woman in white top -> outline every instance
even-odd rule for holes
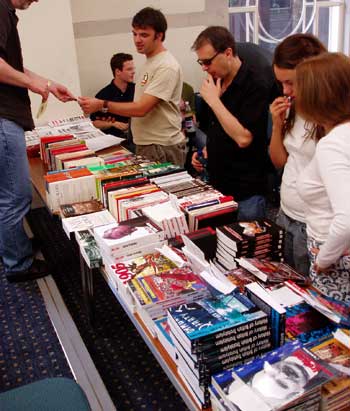
[[[316,140],[320,137],[321,131],[311,123],[306,122],[295,110],[294,100],[295,96],[294,88],[297,65],[306,58],[314,56],[326,51],[322,43],[315,37],[309,34],[296,34],[288,37],[277,46],[274,54],[273,65],[276,78],[282,86],[284,96],[276,98],[270,106],[273,124],[270,148],[270,158],[277,169],[284,167],[280,194],[281,198],[280,211],[276,222],[284,228],[286,232],[284,253],[285,261],[301,273],[307,276],[309,272],[309,263],[306,240],[306,230],[304,210],[304,205],[296,190],[296,180],[305,167],[314,155],[316,144]]]
[[[336,300],[350,303],[350,258],[349,254],[350,244],[350,58],[340,53],[325,53],[317,57],[307,60],[299,65],[296,72],[297,104],[297,110],[306,120],[322,126],[327,134],[318,143],[314,157],[299,177],[297,183],[298,192],[304,202],[308,239],[308,245],[311,261],[310,275],[314,286],[324,294]]]

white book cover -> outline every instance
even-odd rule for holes
[[[153,242],[159,239],[162,240],[164,236],[163,230],[149,219],[145,217],[140,217],[121,222],[94,228],[94,233],[96,240],[102,247],[111,251],[111,252],[143,245],[147,242]]]
[[[60,205],[76,202],[86,201],[97,198],[95,176],[93,175],[86,176],[53,182],[46,185],[46,195],[48,204],[52,212],[59,212]]]
[[[94,165],[98,166],[103,164],[103,160],[101,158],[97,157],[86,157],[88,158],[77,159],[68,161],[64,161],[64,168],[67,169],[74,167],[89,165]]]
[[[70,237],[70,233],[95,227],[113,223],[115,222],[115,220],[108,210],[104,210],[98,212],[71,217],[66,218],[62,218],[62,225],[64,230],[68,237]]]

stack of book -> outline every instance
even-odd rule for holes
[[[177,358],[176,353],[175,346],[170,334],[170,328],[167,321],[167,316],[164,316],[154,320],[156,337],[157,337],[160,343],[173,361],[176,362]]]
[[[178,203],[180,207],[187,215],[190,230],[192,231],[207,225],[214,227],[226,223],[232,223],[235,219],[235,214],[238,204],[234,201],[232,196],[226,196],[214,189],[210,186],[206,185],[204,190],[198,193],[188,194],[179,198]]]
[[[275,286],[289,280],[293,281],[298,284],[305,286],[310,284],[310,280],[305,276],[299,273],[287,264],[279,261],[272,261],[265,259],[241,257],[236,260],[240,266],[247,270],[255,276],[262,282],[268,286]]]
[[[155,184],[163,190],[166,191],[171,192],[171,187],[174,187],[180,184],[183,184],[188,182],[193,181],[193,177],[186,171],[180,168],[176,169],[171,169],[168,173],[156,176],[149,176],[150,181]],[[153,170],[157,170],[161,169],[160,164],[152,168]]]
[[[271,329],[272,345],[273,349],[279,347],[285,343],[286,310],[282,307],[280,303],[259,284],[255,282],[245,285],[245,292],[249,299],[258,307],[268,315]]]
[[[104,190],[103,189],[104,185],[113,182],[143,177],[142,171],[138,165],[123,165],[116,163],[106,165],[98,166],[87,166],[88,170],[94,175],[95,179],[96,188],[97,194],[97,198],[104,204],[103,194]]]
[[[125,283],[132,277],[122,261],[126,261],[140,256],[144,254],[154,252],[156,248],[161,247],[164,242],[164,234],[160,227],[159,227],[146,217],[140,217],[117,223],[97,227],[93,230],[95,238],[100,250],[107,274],[111,276],[112,281],[115,283],[115,287],[122,297],[124,296],[126,301],[130,303],[131,299],[129,295],[124,291]]]
[[[322,388],[321,411],[344,411],[349,409],[350,399],[350,347],[343,344],[336,338],[332,337],[322,342],[315,342],[310,349],[317,357],[326,362],[338,370],[343,375],[325,384]],[[338,336],[336,332],[334,336]]]
[[[232,284],[236,287],[238,291],[243,292],[245,291],[245,287],[246,285],[251,283],[256,282],[256,277],[243,267],[239,267],[225,272],[226,278],[228,278]]]
[[[172,238],[189,231],[186,219],[184,213],[175,205],[170,201],[165,201],[165,202],[144,207],[142,207],[142,214],[146,216],[163,228],[165,235],[166,239]]]
[[[192,177],[186,172],[176,173],[176,178],[169,176],[157,178],[151,180],[161,187],[161,188],[169,193],[174,194],[178,198],[182,198],[182,197],[203,192],[207,190],[209,186],[200,180]]]
[[[178,373],[203,408],[209,405],[209,387],[211,375],[216,372],[229,368],[236,364],[240,364],[253,358],[271,348],[271,332],[267,315],[256,307],[248,298],[240,294],[232,294],[224,295],[220,294],[217,298],[212,297],[194,303],[168,309],[168,321],[172,338],[174,342],[178,358]]]
[[[119,162],[123,162],[128,160],[134,157],[134,154],[125,148],[121,146],[119,146],[119,147],[107,153],[100,153],[99,156],[103,161],[103,164],[113,164]]]
[[[44,176],[45,182],[46,196],[47,204],[51,211],[59,214],[60,206],[64,204],[69,204],[75,202],[80,202],[98,198],[96,189],[95,176],[85,167],[72,168],[72,169],[53,172],[50,172]]]
[[[254,411],[295,410],[319,411],[322,385],[337,377],[339,373],[326,363],[321,360],[313,353],[304,347],[298,340],[287,344],[247,363],[214,375],[211,383],[229,410]]]
[[[50,159],[49,154],[49,150],[50,144],[56,144],[60,142],[64,142],[72,140],[75,145],[76,141],[76,140],[73,135],[68,134],[66,135],[49,135],[40,137],[39,142],[40,140],[40,157],[43,163],[45,168],[48,169],[49,167]]]
[[[167,314],[167,308],[182,304],[187,305],[195,301],[200,300],[208,296],[208,289],[198,274],[193,273],[189,267],[184,266],[170,269],[171,270],[145,276],[137,276],[127,283],[131,294],[135,300],[136,311],[150,331],[154,334],[154,324],[153,320]]]
[[[116,258],[119,257],[124,258],[126,252],[140,250],[144,245],[153,243],[157,245],[164,240],[164,234],[160,227],[155,224],[146,217],[140,217],[121,222],[105,225],[94,229],[94,235],[98,244],[103,254]]]
[[[77,231],[91,229],[109,224],[115,223],[115,219],[108,210],[103,210],[101,211],[93,212],[85,214],[81,214],[74,216],[61,219],[63,229],[65,232],[68,238],[71,238],[71,234]]]
[[[321,393],[321,404],[320,411],[349,411],[350,385],[350,377],[340,377],[334,379],[327,383],[323,385]]]
[[[181,166],[167,162],[165,163],[161,163],[151,164],[147,167],[143,167],[143,174],[151,180],[157,184],[157,179],[162,177],[164,176],[173,175],[174,173],[177,175],[184,175],[181,173],[183,173],[187,174]],[[171,178],[174,179],[174,177]]]
[[[319,292],[314,288],[302,288],[293,281],[289,280],[284,283],[290,288],[290,289],[301,296],[308,304],[321,313],[327,317],[332,321],[338,324],[342,324],[346,327],[350,327],[350,308],[349,304],[341,301],[337,301],[324,295]]]
[[[212,260],[215,256],[216,246],[216,232],[213,228],[209,227],[205,227],[203,228],[189,232],[185,235],[204,253],[206,261]],[[177,236],[169,240],[169,244],[177,248],[181,249],[184,245],[182,236]]]
[[[75,238],[79,248],[80,254],[83,258],[85,262],[90,269],[96,268],[100,268],[102,264],[102,257],[98,246],[91,230],[87,229],[88,230],[80,230],[75,232]]]
[[[137,209],[143,204],[147,204],[148,199],[150,204],[152,200],[156,203],[158,201],[166,201],[168,198],[167,194],[163,192],[154,184],[141,184],[143,185],[130,186],[117,189],[115,188],[108,192],[108,208],[115,217],[117,221],[123,221],[128,219],[131,212]],[[148,195],[151,195],[149,199]]]
[[[64,204],[60,205],[60,214],[62,218],[73,217],[93,213],[104,210],[102,203],[95,199],[81,202],[76,202],[68,204]]]
[[[128,281],[129,281],[136,277],[142,277],[161,273],[177,267],[181,267],[184,263],[183,259],[177,264],[177,259],[172,260],[162,253],[162,248],[154,245],[154,244],[142,247],[142,255],[131,258],[122,259],[104,255],[103,259],[105,270],[115,284],[115,287],[119,294],[127,300],[130,300],[129,289],[127,286]]]
[[[217,264],[227,270],[231,270],[237,267],[236,259],[242,257],[248,257],[267,258],[278,261],[282,259],[283,255],[282,251],[284,242],[284,230],[273,222],[266,219],[243,222],[239,222],[217,227],[217,247],[216,260]]]
[[[286,308],[286,326],[285,330],[286,336],[289,340],[297,339],[306,345],[311,343],[318,342],[325,339],[328,339],[336,329],[337,325],[305,302],[300,303]]]

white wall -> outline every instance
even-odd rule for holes
[[[19,26],[25,66],[38,74],[65,84],[76,95],[93,95],[113,78],[109,66],[110,57],[115,53],[121,51],[133,54],[137,67],[144,63],[144,56],[136,54],[131,32],[131,22],[133,15],[143,7],[150,6],[161,9],[167,17],[169,27],[164,45],[175,55],[183,69],[185,81],[189,82],[197,91],[204,75],[196,61],[196,55],[190,49],[194,40],[201,30],[210,24],[227,25],[228,17],[227,0],[152,0],[150,3],[144,0],[135,0],[127,2],[122,0],[42,0],[37,3],[33,3],[28,10],[17,12],[19,16]],[[81,114],[79,106],[74,102],[63,104],[50,95],[47,111],[36,123],[40,125],[48,120]],[[35,117],[41,100],[40,96],[31,94],[32,110]]]
[[[196,54],[189,49],[198,34],[209,24],[227,25],[228,17],[228,11],[227,0],[153,0],[149,2],[142,0],[135,0],[129,3],[122,0],[104,0],[102,8],[99,0],[71,0],[72,11],[82,93],[86,95],[93,95],[111,80],[112,76],[109,65],[110,57],[117,52],[125,52],[133,55],[136,64],[136,68],[143,64],[145,57],[137,54],[133,43],[131,21],[133,16],[143,7],[150,6],[161,9],[168,21],[168,29],[164,46],[171,51],[182,66],[185,80],[198,90],[204,76],[200,67],[196,62]]]
[[[94,95],[112,79],[112,73],[110,69],[110,59],[113,54],[119,52],[123,52],[132,54],[134,58],[136,69],[144,63],[145,57],[136,52],[131,33],[125,33],[123,34],[117,34],[86,38],[76,40],[82,92],[85,95]],[[176,57],[183,69],[184,73],[184,80],[198,88],[203,76],[200,66],[196,62],[196,56],[190,49],[194,38],[204,27],[188,27],[190,28],[168,29],[165,45]]]
[[[19,30],[25,67],[43,76],[57,81],[65,85],[76,95],[80,95],[80,88],[79,75],[73,30],[70,4],[70,0],[43,0],[37,3],[33,3],[29,9],[24,11],[17,11],[19,18]],[[72,102],[63,104],[51,95],[49,99],[47,110],[43,116],[37,121],[35,117],[41,100],[40,96],[30,93],[32,104],[32,110],[34,119],[39,125],[52,119],[56,119],[73,115],[82,114],[80,108],[76,102]]]

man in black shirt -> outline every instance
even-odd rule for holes
[[[23,67],[23,62],[20,42],[17,29],[18,18],[15,9],[27,9],[35,0],[0,0],[0,163],[1,167],[0,190],[0,251],[6,276],[9,281],[23,281],[41,277],[48,274],[44,262],[33,258],[32,245],[23,228],[23,219],[29,210],[31,203],[31,184],[24,135],[24,131],[33,129],[34,125],[32,117],[28,89],[42,96],[43,102],[47,99],[50,92],[63,102],[74,100],[74,96],[63,86],[38,75]]]
[[[238,220],[247,220],[264,217],[268,157],[267,150],[267,125],[270,91],[266,83],[260,80],[252,68],[236,54],[234,38],[225,27],[211,26],[200,33],[192,47],[196,52],[198,57],[198,62],[208,74],[200,90],[201,95],[209,107],[207,135],[208,139],[206,148],[208,160],[208,168],[211,184],[223,193],[228,195],[232,195],[239,204],[238,215]],[[195,153],[192,160],[192,165],[200,172],[202,167]]]
[[[132,55],[124,53],[116,53],[111,59],[110,64],[114,79],[109,84],[97,93],[95,97],[102,100],[117,102],[133,102],[135,86],[133,82],[135,73],[135,69]],[[129,127],[129,117],[127,117],[110,113],[94,112],[90,117],[93,122],[94,126],[102,130],[107,134],[111,134],[120,137],[126,137]]]

